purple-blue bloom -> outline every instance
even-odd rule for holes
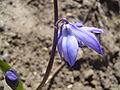
[[[18,78],[16,74],[16,71],[12,69],[10,69],[10,70],[6,72],[5,77],[6,83],[13,89],[15,89],[18,85]]]
[[[75,63],[78,52],[78,48],[81,47],[81,48],[83,47],[82,44],[83,43],[98,53],[102,55],[103,53],[101,46],[95,35],[92,33],[103,33],[103,31],[104,30],[93,27],[87,27],[80,23],[73,23],[67,22],[69,23],[62,24],[60,28],[60,33],[58,35],[58,44],[57,44],[59,55],[60,53],[61,58],[64,58],[67,63],[68,61],[68,64],[72,67]]]

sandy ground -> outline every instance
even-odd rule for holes
[[[71,69],[66,65],[55,75],[52,81],[46,84],[43,90],[120,90],[120,0],[97,0],[94,6],[93,4],[96,0],[59,0],[59,18],[64,17],[68,18],[72,22],[82,22],[92,6],[92,10],[89,15],[87,19],[86,26],[94,26],[102,29],[106,32],[100,35],[96,35],[100,41],[103,48],[104,54],[103,56],[98,55],[98,54],[87,47],[86,47],[79,51],[78,59],[72,69]],[[42,79],[44,75],[47,66],[51,51],[53,32],[53,0],[0,0],[0,58],[3,59],[18,72],[23,82],[25,90],[35,90]],[[55,62],[53,67],[52,72],[53,73],[61,63],[58,53],[56,55]],[[4,81],[4,77],[2,73],[0,73],[0,86],[6,88]],[[2,90],[8,90],[7,88]]]

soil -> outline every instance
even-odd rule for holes
[[[52,80],[52,81],[46,84],[43,90],[120,90],[120,1],[118,0],[59,0],[59,18],[63,17],[68,18],[69,21],[74,22],[83,22],[85,17],[88,13],[91,7],[92,7],[91,11],[87,17],[85,25],[88,26],[92,26],[103,29],[105,33],[100,35],[96,35],[100,41],[104,51],[104,55],[99,55],[87,47],[79,50],[80,51],[75,65],[71,69],[65,63],[64,67],[59,70]],[[3,59],[11,66],[15,69],[22,79],[25,90],[35,90],[41,81],[43,77],[50,57],[52,44],[53,30],[53,22],[54,24],[53,15],[53,0],[0,0],[0,57],[3,61]],[[51,73],[53,73],[61,63],[61,61],[58,52],[56,52],[55,62]],[[0,71],[0,88],[5,88],[0,90],[10,90],[5,83],[3,74]],[[93,3],[96,1],[95,5]]]

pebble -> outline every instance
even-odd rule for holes
[[[73,72],[74,77],[76,77],[80,76],[80,72],[78,71],[73,71]]]
[[[16,35],[16,33],[10,32],[5,32],[5,35],[13,37],[17,36]]]
[[[33,72],[34,75],[37,75],[37,72]]]
[[[10,54],[6,53],[4,53],[1,58],[7,62],[11,61],[10,60]]]
[[[92,80],[91,83],[92,85],[96,86],[97,85],[97,81],[96,80]]]
[[[93,75],[94,73],[95,72],[91,69],[89,70],[84,72],[84,76],[86,79]]]
[[[83,52],[81,48],[79,48],[78,53],[77,60],[78,60],[83,57]]]
[[[73,17],[73,14],[72,13],[68,13],[67,12],[66,17]]]
[[[41,48],[43,49],[43,51],[47,52],[48,50],[49,49],[45,47]]]
[[[95,74],[93,74],[92,78],[95,80],[97,80],[98,76]]]
[[[69,89],[73,87],[74,86],[71,84],[66,87]]]
[[[80,79],[80,72],[78,71],[73,71],[74,81],[79,81]]]

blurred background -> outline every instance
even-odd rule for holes
[[[77,58],[76,64],[71,68],[68,67],[66,63],[63,67],[59,68],[57,67],[62,65],[61,64],[60,58],[58,53],[56,52],[55,62],[51,73],[53,76],[52,80],[48,82],[45,86],[43,90],[120,90],[120,0],[58,0],[59,10],[59,18],[63,17],[68,18],[69,21],[74,22],[81,22],[86,21],[85,26],[92,26],[103,29],[105,33],[100,35],[98,34],[96,35],[100,42],[103,48],[104,54],[103,56],[99,55],[87,47],[83,48],[79,50],[79,54]],[[42,79],[45,73],[45,72],[51,52],[52,41],[53,33],[53,0],[0,0],[0,59],[6,62],[15,69],[20,76],[23,82],[25,90],[35,90]],[[0,88],[5,88],[0,90],[10,90],[6,84],[4,78],[4,76],[0,70]],[[53,74],[57,72],[57,74]]]

